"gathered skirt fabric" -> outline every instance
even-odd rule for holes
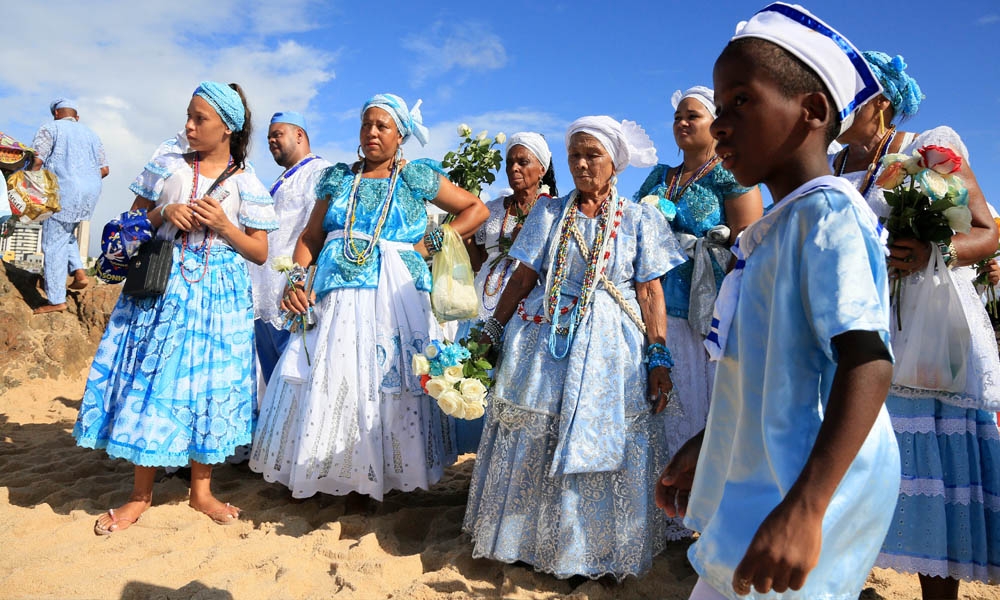
[[[195,461],[205,464],[221,464],[239,445],[249,443],[254,425],[256,401],[256,383],[251,286],[245,260],[228,246],[217,245],[208,252],[207,267],[201,280],[206,253],[186,249],[183,267],[179,244],[173,247],[173,264],[165,293],[159,297],[138,299],[122,294],[113,310],[94,359],[73,433],[80,446],[105,449],[111,457],[123,458],[139,466],[181,467]]]
[[[986,411],[953,406],[931,398],[913,398],[890,395],[886,402],[899,445],[902,468],[902,483],[893,520],[876,565],[904,572],[993,584],[1000,583],[1000,436],[994,414]]]
[[[456,460],[454,420],[440,412],[435,400],[423,392],[411,367],[412,355],[422,352],[430,340],[444,337],[432,314],[428,293],[417,290],[404,266],[383,260],[378,288],[341,288],[330,291],[316,306],[318,324],[303,335],[293,334],[272,375],[261,404],[261,414],[250,457],[250,467],[268,481],[279,482],[290,489],[294,498],[305,498],[320,492],[339,496],[358,491],[380,501],[389,490],[427,489],[442,477],[444,468]]]

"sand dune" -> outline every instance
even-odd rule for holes
[[[130,492],[132,465],[75,445],[71,433],[86,372],[71,378],[31,381],[0,396],[0,597],[14,599],[196,598],[201,599],[357,598],[430,599],[497,598],[538,599],[686,598],[696,579],[685,558],[686,543],[673,543],[644,578],[609,587],[599,582],[566,582],[518,566],[472,559],[470,542],[460,529],[474,455],[465,455],[432,490],[390,495],[370,511],[346,512],[343,498],[322,495],[294,502],[283,486],[267,483],[243,465],[217,467],[214,482],[216,495],[244,509],[243,520],[229,527],[219,526],[187,506],[187,483],[181,475],[163,477],[155,487],[154,504],[133,528],[103,538],[92,534],[93,520],[106,509],[121,504]],[[910,599],[920,596],[916,577],[875,569],[863,599]],[[978,584],[962,584],[964,598],[1000,599],[1000,589]]]

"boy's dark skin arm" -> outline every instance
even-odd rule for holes
[[[838,358],[838,364],[824,418],[811,453],[802,471],[782,502],[771,512],[758,529],[733,576],[733,589],[739,594],[749,594],[751,583],[757,592],[796,590],[804,585],[807,575],[818,563],[822,541],[822,521],[833,494],[867,437],[887,396],[892,376],[891,356],[877,333],[866,331],[849,331],[832,339]]]
[[[834,492],[865,440],[887,395],[892,375],[890,356],[877,333],[864,331],[849,331],[834,338],[833,343],[838,355],[838,365],[824,419],[807,463],[785,498],[762,523],[734,573],[733,588],[739,594],[749,594],[751,583],[760,594],[772,589],[777,592],[802,588],[809,572],[818,562],[822,541],[821,530],[823,517]],[[678,451],[657,482],[655,493],[657,505],[672,517],[685,515],[703,437],[703,431],[690,440]]]

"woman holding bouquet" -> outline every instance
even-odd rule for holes
[[[603,117],[584,117],[570,125],[566,138],[569,162],[576,189],[563,198],[540,197],[508,254],[520,262],[485,327],[482,341],[499,344],[503,336],[502,356],[471,483],[464,529],[473,536],[473,555],[511,563],[521,560],[561,578],[642,575],[666,543],[665,519],[654,503],[651,483],[666,460],[663,421],[657,415],[665,406],[672,386],[663,297],[658,277],[685,260],[664,218],[651,206],[633,203],[616,192],[616,176],[630,164],[648,167],[655,163],[655,149],[643,130],[634,123]]]
[[[285,484],[298,499],[320,492],[342,496],[355,491],[380,501],[386,491],[428,488],[455,459],[454,424],[423,391],[410,365],[413,355],[422,352],[430,340],[444,337],[431,311],[429,293],[432,279],[423,258],[440,250],[443,237],[440,228],[425,234],[428,201],[457,217],[450,225],[464,238],[474,234],[488,214],[480,199],[457,187],[423,161],[403,162],[401,145],[412,137],[424,145],[428,138],[417,104],[411,111],[399,96],[379,93],[364,104],[361,111],[359,161],[352,166],[340,163],[325,170],[317,182],[317,202],[294,251],[294,269],[281,307],[307,318],[314,309],[318,324],[303,335],[294,335],[277,365],[265,395],[251,453],[250,466],[269,480]],[[305,267],[316,264],[314,289],[316,304],[307,296]]]
[[[254,174],[244,171],[250,138],[251,115],[239,85],[202,82],[193,94],[187,109],[186,135],[191,153],[159,152],[130,187],[137,196],[129,216],[137,218],[161,240],[172,241],[173,262],[164,294],[144,299],[122,294],[115,306],[93,362],[73,434],[80,446],[106,449],[108,454],[135,464],[132,492],[127,503],[100,516],[93,530],[103,536],[132,526],[151,505],[156,467],[191,467],[190,506],[222,525],[237,520],[240,510],[215,498],[210,489],[212,467],[233,454],[236,447],[250,443],[256,406],[251,286],[246,261],[262,264],[267,256],[267,232],[279,226],[270,195]]]
[[[656,165],[633,198],[657,207],[670,222],[673,232],[689,257],[684,264],[666,274],[661,281],[667,310],[668,332],[667,344],[684,368],[672,375],[677,392],[677,410],[665,421],[668,456],[672,456],[682,445],[706,426],[716,363],[709,361],[703,340],[709,331],[715,298],[732,261],[731,247],[739,233],[764,213],[759,189],[741,187],[715,154],[715,140],[709,131],[716,114],[713,89],[702,86],[695,86],[683,92],[678,90],[672,95],[674,140],[684,156],[682,163],[674,168],[664,164]],[[668,522],[668,539],[680,539],[692,535],[678,519]]]
[[[940,161],[962,166],[955,173],[967,187],[971,226],[967,233],[957,233],[940,248],[962,305],[971,335],[966,384],[960,392],[922,389],[894,384],[886,401],[896,433],[902,462],[902,483],[895,516],[876,565],[919,575],[924,598],[958,598],[959,579],[1000,582],[1000,441],[993,412],[1000,406],[1000,364],[989,320],[973,286],[974,271],[970,266],[995,252],[999,234],[968,162],[967,150],[956,132],[944,126],[917,134],[898,131],[894,123],[915,114],[923,97],[915,80],[906,73],[904,59],[873,51],[863,53],[883,87],[883,93],[859,109],[853,124],[838,140],[846,147],[831,159],[834,172],[855,184],[882,220],[890,216],[890,207],[876,182],[880,174],[882,157],[890,153],[911,154],[921,148],[927,166]],[[917,294],[933,250],[932,244],[913,239],[893,239],[887,264],[902,280],[902,295]],[[894,353],[900,355],[909,314],[899,314],[903,329],[892,337]]]
[[[465,241],[472,267],[476,271],[475,286],[480,298],[478,322],[484,322],[492,316],[503,290],[520,263],[508,253],[529,214],[539,198],[557,196],[555,177],[551,162],[551,152],[543,135],[533,132],[518,132],[507,139],[504,153],[508,182],[513,192],[509,195],[486,203],[490,216],[472,239]],[[459,453],[476,452],[483,427],[483,417],[471,421],[461,420],[456,423]],[[461,339],[467,335],[474,321],[465,321],[456,338]]]

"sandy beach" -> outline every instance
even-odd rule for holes
[[[87,372],[83,369],[78,375],[29,382],[0,394],[0,531],[4,550],[0,554],[0,597],[12,599],[106,599],[185,598],[211,599],[348,598],[439,599],[486,598],[602,600],[616,598],[686,599],[696,578],[685,558],[687,543],[673,543],[656,561],[648,576],[611,587],[592,581],[569,583],[517,566],[472,559],[470,541],[460,530],[474,455],[465,455],[432,490],[390,495],[371,512],[346,513],[343,498],[321,495],[297,502],[282,485],[268,483],[242,465],[218,466],[214,480],[216,494],[244,509],[241,521],[229,527],[219,526],[187,506],[187,482],[180,476],[163,476],[156,486],[153,506],[131,529],[105,537],[95,536],[91,527],[99,513],[122,502],[130,491],[132,466],[109,458],[105,453],[76,447],[71,433]],[[861,598],[903,600],[920,596],[916,577],[875,569]],[[1000,599],[1000,589],[979,584],[962,584],[962,598]]]

